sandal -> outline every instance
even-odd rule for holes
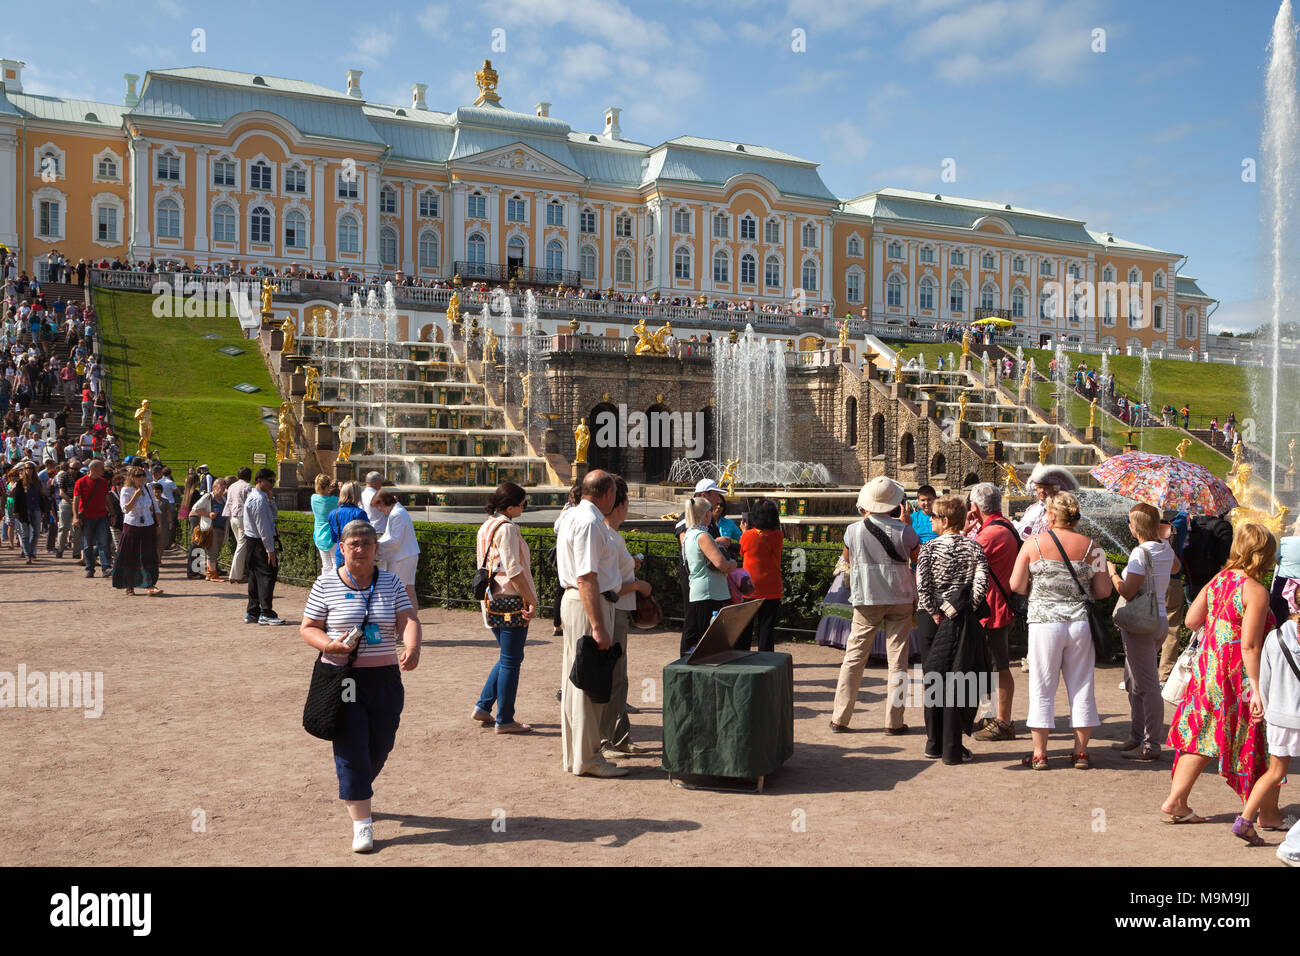
[[[1173,825],[1184,824],[1196,824],[1208,822],[1206,818],[1199,816],[1189,807],[1185,814],[1178,816],[1170,814],[1162,818],[1162,822]]]
[[[1073,755],[1073,765],[1074,769],[1086,770],[1091,768],[1090,758],[1087,751],[1082,751]]]
[[[496,719],[488,713],[480,709],[476,708],[473,713],[472,718],[475,721],[485,725],[494,724]]]
[[[163,591],[161,588],[153,587],[147,590],[146,594],[150,597],[155,597],[163,593]]]
[[[1268,845],[1267,841],[1256,832],[1254,824],[1242,816],[1238,814],[1231,829],[1232,834],[1247,842],[1251,846],[1263,846]]]
[[[533,728],[529,725],[515,721],[508,724],[500,724],[496,726],[496,734],[519,734],[531,732]]]
[[[126,596],[136,596],[136,591],[132,588],[126,588],[125,591]]]
[[[1297,823],[1297,818],[1293,815],[1285,815],[1280,826],[1269,826],[1260,824],[1256,824],[1257,828],[1268,831],[1286,831],[1292,828]]]
[[[838,724],[831,720],[829,723],[830,730],[835,733],[840,733],[847,732],[848,728],[847,726]]]
[[[1032,754],[1023,757],[1021,761],[1022,766],[1029,767],[1034,770],[1049,770],[1048,758],[1046,754]]]

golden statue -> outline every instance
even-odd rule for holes
[[[959,412],[958,422],[963,423],[967,421],[967,406],[970,400],[967,393],[964,391],[958,396]]]
[[[500,103],[500,98],[495,92],[499,78],[497,73],[492,67],[490,60],[484,59],[482,70],[475,72],[475,77],[480,93],[473,105],[480,106],[486,103]]]
[[[532,372],[521,372],[519,377],[521,382],[521,398],[520,405],[521,409],[526,409],[530,407],[530,399]]]
[[[1049,458],[1056,448],[1048,435],[1045,433],[1039,444],[1038,448],[1039,464],[1047,464]]]
[[[270,317],[273,313],[272,305],[273,293],[280,291],[279,287],[272,284],[268,278],[264,278],[262,283],[261,290],[262,316],[266,317]]]
[[[446,314],[447,319],[450,329],[458,326],[462,320],[460,312],[460,298],[457,291],[453,291],[447,303]]]
[[[137,455],[148,457],[150,444],[154,431],[152,420],[152,413],[149,407],[149,400],[141,400],[141,404],[134,414],[138,429],[139,441]]]
[[[1026,365],[1024,371],[1020,387],[1023,390],[1029,390],[1031,386],[1031,380],[1030,369],[1028,365]]]
[[[294,421],[290,402],[283,402],[280,409],[276,441],[276,457],[277,465],[281,462],[294,462],[298,460],[294,454],[293,429]]]
[[[1096,419],[1097,399],[1093,397],[1089,407],[1089,428],[1096,428]]]
[[[576,452],[574,464],[584,464],[588,462],[587,455],[591,437],[590,430],[585,420],[579,422],[578,426],[574,429],[574,437],[576,445]]]
[[[342,462],[350,462],[350,456],[355,437],[355,424],[351,414],[347,414],[340,423],[338,429],[339,448],[336,458],[336,464]]]
[[[839,347],[844,348],[848,346],[849,330],[849,322],[847,318],[839,325]]]
[[[1008,462],[1003,465],[1005,473],[1004,489],[1004,493],[1009,495],[1013,489],[1024,492],[1025,488],[1019,477],[1015,465],[1012,463]]]
[[[961,341],[961,353],[963,358],[967,358],[969,356],[971,339],[969,327],[963,333]]]
[[[1239,505],[1228,514],[1228,519],[1234,528],[1250,522],[1261,524],[1280,537],[1285,534],[1289,509],[1282,506],[1269,492],[1249,486],[1254,472],[1251,465],[1243,461],[1230,471],[1229,486]]]
[[[291,316],[286,318],[280,326],[283,335],[282,353],[287,355],[294,354],[293,347],[295,343],[296,326]]]
[[[483,355],[483,361],[485,365],[490,362],[495,363],[497,346],[499,341],[494,331],[489,327],[486,331],[485,341]]]
[[[1288,448],[1290,459],[1290,466],[1285,474],[1288,476],[1295,476],[1297,472],[1297,467],[1295,453],[1296,439],[1292,439],[1288,444]]]
[[[1175,453],[1179,459],[1185,459],[1187,450],[1192,444],[1192,439],[1185,437],[1178,444],[1175,449]]]
[[[305,385],[304,402],[318,402],[320,398],[319,380],[320,376],[319,370],[314,366],[308,366],[305,372],[306,380]]]
[[[654,354],[663,355],[668,355],[667,339],[673,335],[673,333],[670,322],[666,322],[664,326],[652,333],[650,337],[654,348]]]
[[[736,471],[740,462],[739,458],[729,459],[725,468],[718,482],[719,486],[724,487],[727,496],[730,497],[734,494],[734,486],[737,479]]]
[[[1234,471],[1238,471],[1245,463],[1244,459],[1245,449],[1244,443],[1239,438],[1233,447],[1233,463],[1229,473],[1230,476]]]

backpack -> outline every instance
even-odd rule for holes
[[[1213,516],[1198,516],[1190,520],[1186,542],[1181,560],[1187,573],[1189,589],[1195,595],[1221,570],[1229,555],[1233,539],[1232,525],[1224,518]]]

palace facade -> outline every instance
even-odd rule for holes
[[[1177,268],[1184,257],[1088,229],[1084,222],[1005,204],[886,188],[844,201],[829,192],[812,161],[753,144],[683,136],[652,146],[624,138],[619,108],[605,109],[600,132],[578,132],[539,102],[531,114],[503,108],[489,63],[477,75],[481,92],[474,104],[443,113],[426,107],[424,84],[414,84],[409,106],[380,105],[363,98],[360,71],[347,71],[343,92],[300,81],[207,68],[157,70],[127,78],[126,96],[118,105],[23,93],[21,62],[0,59],[0,242],[19,251],[23,267],[41,275],[52,250],[73,258],[174,259],[196,264],[404,274],[421,278],[475,277],[641,293],[789,304],[866,319],[874,331],[999,315],[1017,322],[1031,345],[1048,336],[1089,344],[1204,350],[1213,300]]]

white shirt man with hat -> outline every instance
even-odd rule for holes
[[[886,724],[886,733],[897,736],[909,730],[903,722],[910,635],[913,624],[916,589],[912,564],[921,546],[919,537],[908,521],[903,486],[884,476],[878,476],[863,486],[856,504],[864,519],[845,530],[843,558],[849,565],[850,598],[854,611],[844,657],[838,679],[830,727],[833,732],[847,731],[855,706],[864,667],[879,632],[884,630],[889,670]],[[902,520],[889,516],[900,508]]]

